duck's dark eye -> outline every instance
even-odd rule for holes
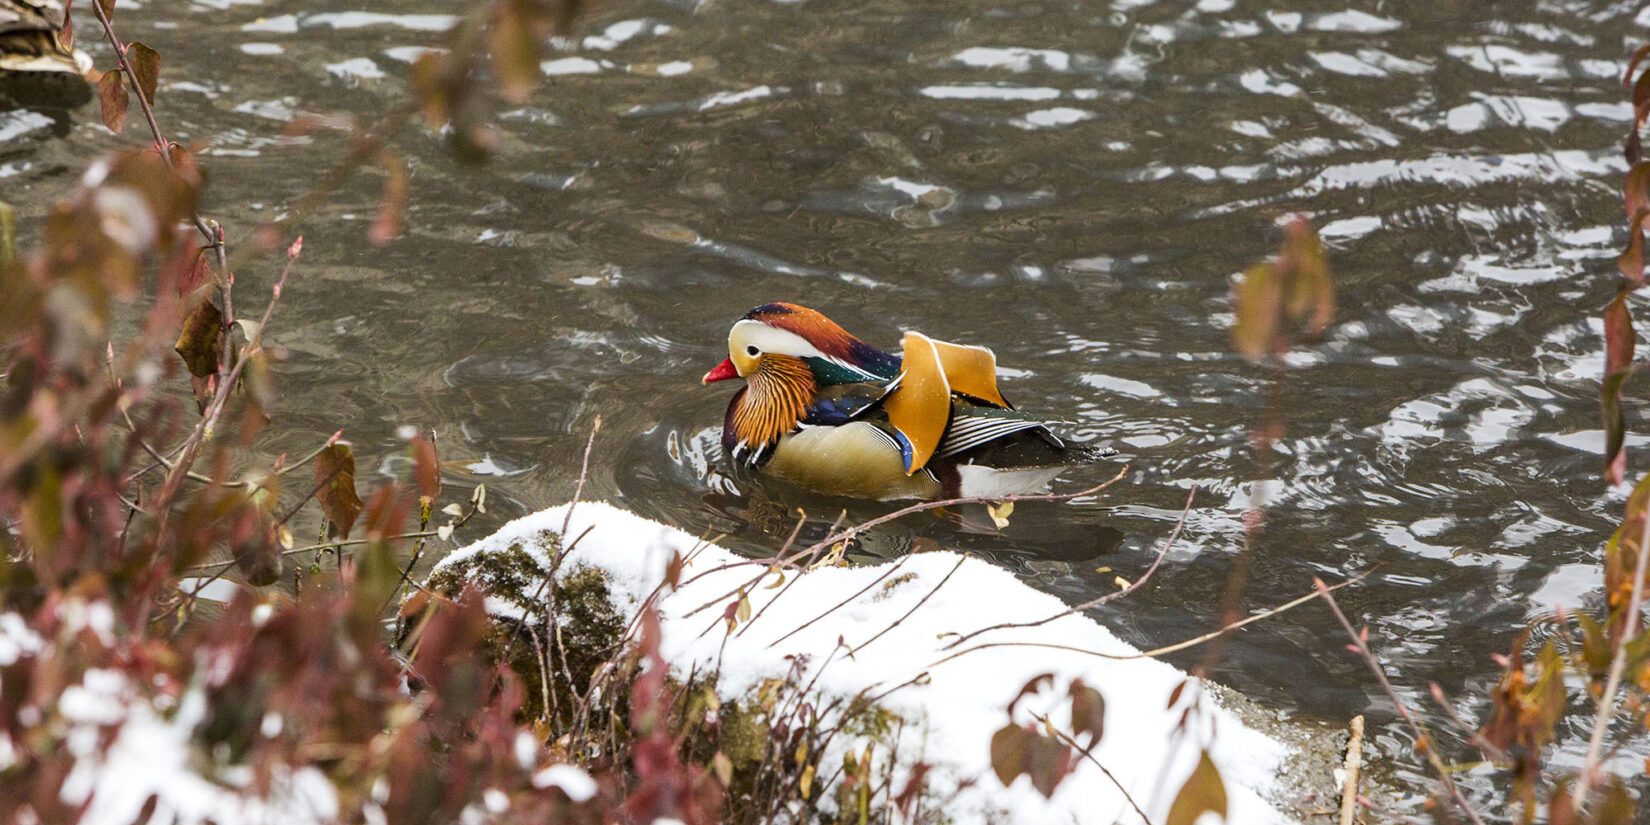
[[[760,355],[760,351],[758,347],[752,345],[747,347],[747,352],[749,356],[756,357]]]

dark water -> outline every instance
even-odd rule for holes
[[[369,175],[343,190],[306,229],[305,258],[272,333],[289,351],[270,449],[298,452],[341,425],[367,456],[394,455],[396,425],[434,426],[455,466],[449,484],[488,483],[498,519],[565,500],[592,419],[603,416],[588,493],[764,554],[788,534],[796,505],[827,523],[843,504],[724,477],[713,445],[729,390],[697,381],[724,353],[727,326],[752,305],[786,299],[818,308],[874,343],[892,346],[903,328],[992,347],[1011,372],[1003,388],[1021,407],[1068,417],[1071,433],[1116,447],[1134,469],[1100,500],[1021,508],[1002,537],[922,516],[873,538],[864,552],[891,556],[918,541],[979,551],[1067,600],[1086,599],[1143,570],[1193,484],[1202,488],[1183,539],[1148,590],[1108,609],[1103,620],[1145,648],[1206,631],[1242,545],[1241,516],[1261,484],[1270,519],[1256,549],[1245,608],[1254,611],[1380,564],[1368,584],[1343,594],[1354,621],[1366,621],[1402,692],[1421,705],[1433,680],[1455,695],[1480,696],[1496,672],[1491,659],[1532,616],[1597,596],[1600,548],[1624,497],[1599,483],[1599,314],[1622,241],[1620,142],[1632,112],[1618,83],[1627,53],[1650,34],[1650,12],[1631,2],[1172,3],[1168,2],[644,2],[621,0],[604,6],[544,66],[551,76],[529,105],[503,114],[497,160],[482,169],[456,166],[433,134],[409,130],[397,143],[415,170],[408,237],[383,250],[362,241],[381,182]],[[336,140],[278,137],[299,111],[379,112],[404,99],[406,61],[439,40],[450,4],[411,0],[365,10],[328,2],[121,2],[121,31],[164,54],[159,117],[182,140],[210,139],[208,213],[238,228],[279,213],[342,153]],[[1227,289],[1232,275],[1276,247],[1280,218],[1305,212],[1330,244],[1341,310],[1325,340],[1292,356],[1285,383],[1229,354]],[[1392,718],[1326,611],[1314,604],[1233,637],[1216,675],[1271,705],[1337,720],[1364,709]],[[0,113],[0,195],[25,212],[25,232],[95,152],[142,138],[109,136],[92,107]],[[1256,456],[1246,436],[1276,396],[1289,422],[1276,456]],[[1377,736],[1387,758],[1412,759],[1393,725]],[[242,302],[271,279],[263,267],[243,274]],[[853,519],[886,510],[855,504]]]

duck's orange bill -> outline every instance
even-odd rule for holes
[[[739,377],[737,371],[731,359],[724,359],[721,363],[704,375],[702,379],[702,384],[731,379]]]

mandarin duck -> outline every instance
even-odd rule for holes
[[[61,0],[0,0],[0,95],[22,97],[32,102],[39,96],[42,103],[59,99],[66,105],[76,105],[90,96],[90,88],[83,76],[92,69],[92,61],[85,53],[73,47],[71,29],[66,31],[68,16],[67,4]],[[31,94],[18,94],[22,89],[34,93],[33,84],[54,83],[59,93],[55,98]]]
[[[881,500],[957,496],[989,498],[1041,489],[1067,466],[1094,458],[1095,451],[1067,446],[1050,431],[1049,423],[1017,411],[997,389],[995,357],[990,349],[941,342],[916,332],[905,332],[900,356],[871,347],[817,311],[784,302],[756,307],[733,325],[728,338],[729,357],[703,376],[702,384],[742,377],[747,384],[732,397],[723,422],[723,451],[737,464],[828,494]]]

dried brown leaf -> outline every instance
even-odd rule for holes
[[[1010,722],[993,735],[990,746],[990,756],[993,769],[1003,786],[1008,787],[1021,774],[1025,772],[1032,743],[1038,736],[1032,730]]]
[[[134,76],[138,88],[145,100],[152,105],[154,103],[161,63],[160,54],[141,42],[134,41],[127,46],[126,58]]]
[[[222,313],[211,298],[204,298],[185,320],[174,348],[194,377],[203,377],[217,372],[221,352],[223,325]]]
[[[323,449],[315,462],[315,477],[319,490],[317,497],[331,525],[328,532],[331,537],[347,537],[363,508],[363,503],[357,494],[355,484],[355,463],[351,446],[345,442],[337,442]]]
[[[1630,226],[1628,247],[1618,259],[1618,268],[1623,276],[1637,287],[1644,285],[1644,225],[1647,217],[1650,217],[1650,210],[1641,210],[1636,214]]]
[[[1641,162],[1631,167],[1624,181],[1623,193],[1627,218],[1632,219],[1641,211],[1650,209],[1650,162]]]
[[[1631,88],[1633,84],[1633,77],[1638,64],[1648,55],[1650,55],[1650,43],[1637,48],[1630,59],[1622,79],[1623,88]]]
[[[1600,388],[1600,396],[1604,426],[1606,431],[1605,476],[1608,483],[1617,484],[1623,480],[1625,469],[1623,448],[1625,437],[1625,418],[1621,403],[1622,385],[1631,374],[1636,345],[1636,336],[1630,312],[1626,304],[1627,291],[1622,290],[1603,312],[1606,353],[1606,374]]]
[[[1102,695],[1096,690],[1088,686],[1080,679],[1073,679],[1069,689],[1071,701],[1071,722],[1074,733],[1090,735],[1090,740],[1087,746],[1091,748],[1101,740],[1104,730],[1105,703]]]
[[[124,73],[117,71],[105,72],[98,84],[98,88],[101,105],[102,119],[107,128],[118,135],[123,129],[126,121],[129,104],[129,96],[124,83]]]
[[[414,476],[420,495],[434,500],[439,497],[441,489],[440,462],[438,451],[434,443],[422,437],[413,439],[411,445],[414,461]]]
[[[1046,797],[1051,797],[1056,788],[1070,772],[1072,752],[1070,747],[1052,736],[1032,734],[1026,771],[1034,787]]]

